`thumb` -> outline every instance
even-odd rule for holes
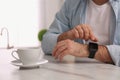
[[[91,31],[90,36],[90,40],[95,41],[93,42],[98,42],[98,38],[96,37],[95,36]]]

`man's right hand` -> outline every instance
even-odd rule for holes
[[[97,42],[98,40],[93,33],[92,30],[89,25],[84,24],[80,24],[82,25],[79,25],[75,27],[69,31],[65,32],[60,35],[59,34],[58,41],[58,42],[66,39],[72,39],[70,40],[79,39],[83,39],[87,41],[87,40],[91,40],[92,41]]]

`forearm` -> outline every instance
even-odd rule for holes
[[[98,51],[96,52],[95,57],[95,59],[106,63],[113,63],[112,59],[111,58],[110,54],[109,54],[108,49],[105,46],[102,46],[100,45],[98,46]],[[82,56],[84,56],[84,57],[88,57],[89,54],[89,51],[88,51],[88,45],[85,45],[83,44],[84,45],[84,50],[85,51],[84,54]],[[81,55],[80,55],[81,56]]]
[[[74,36],[70,31],[66,31],[68,32],[65,32],[58,36],[57,42],[64,40],[69,39],[73,40],[73,36]]]
[[[113,62],[107,48],[104,46],[99,46],[98,49],[97,53],[96,51],[95,59],[99,60],[106,63],[113,63]]]

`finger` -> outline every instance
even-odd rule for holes
[[[85,26],[82,26],[82,28],[84,32],[84,34],[83,32],[84,36],[83,39],[88,40],[90,38],[88,26],[87,25],[83,25]]]
[[[98,40],[93,33],[91,28],[89,27],[88,26],[90,37],[91,40],[97,42]]]
[[[54,54],[55,59],[58,59],[58,57],[61,53],[62,55],[62,51],[63,53],[67,48],[68,47],[64,46],[62,47],[57,50],[55,56]]]
[[[78,26],[74,28],[78,31],[79,35],[79,39],[80,37],[82,39],[84,35],[83,34],[83,28],[82,30],[81,26],[84,26],[83,25],[79,26]]]
[[[74,35],[76,39],[80,37],[79,34],[79,32],[75,29],[77,28],[73,28],[74,32]]]
[[[63,53],[59,55],[58,58],[61,62],[62,61],[65,55],[66,56],[68,53],[68,51],[66,50],[62,52]]]
[[[90,34],[90,39],[93,41],[97,42],[98,40],[93,33],[92,31]]]
[[[55,56],[56,52],[60,47],[65,45],[65,41],[62,41],[58,42],[53,51],[53,52],[52,56]]]

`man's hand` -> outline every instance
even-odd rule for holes
[[[62,40],[69,39],[74,40],[75,39],[79,39],[90,40],[95,42],[99,41],[98,40],[93,33],[92,30],[89,25],[84,24],[80,24],[82,25],[79,25],[75,27],[71,30],[63,33],[58,37],[58,42]]]
[[[65,40],[58,42],[56,46],[53,51],[53,55],[55,58],[60,60],[61,62],[64,56],[69,54],[70,55],[76,56],[79,57],[88,57],[89,54],[88,53],[87,45],[81,44],[68,39],[66,40]]]
[[[68,40],[63,40],[59,42],[58,42],[53,51],[53,54],[52,54],[55,58],[56,59],[60,59],[58,60],[62,61],[64,56],[67,55],[72,55],[78,57],[88,57],[89,56],[88,45],[78,43],[73,41],[74,40],[66,39]],[[96,52],[95,59],[102,61],[102,62],[113,63],[113,62],[107,49],[105,46],[99,45],[98,47],[98,51]]]

